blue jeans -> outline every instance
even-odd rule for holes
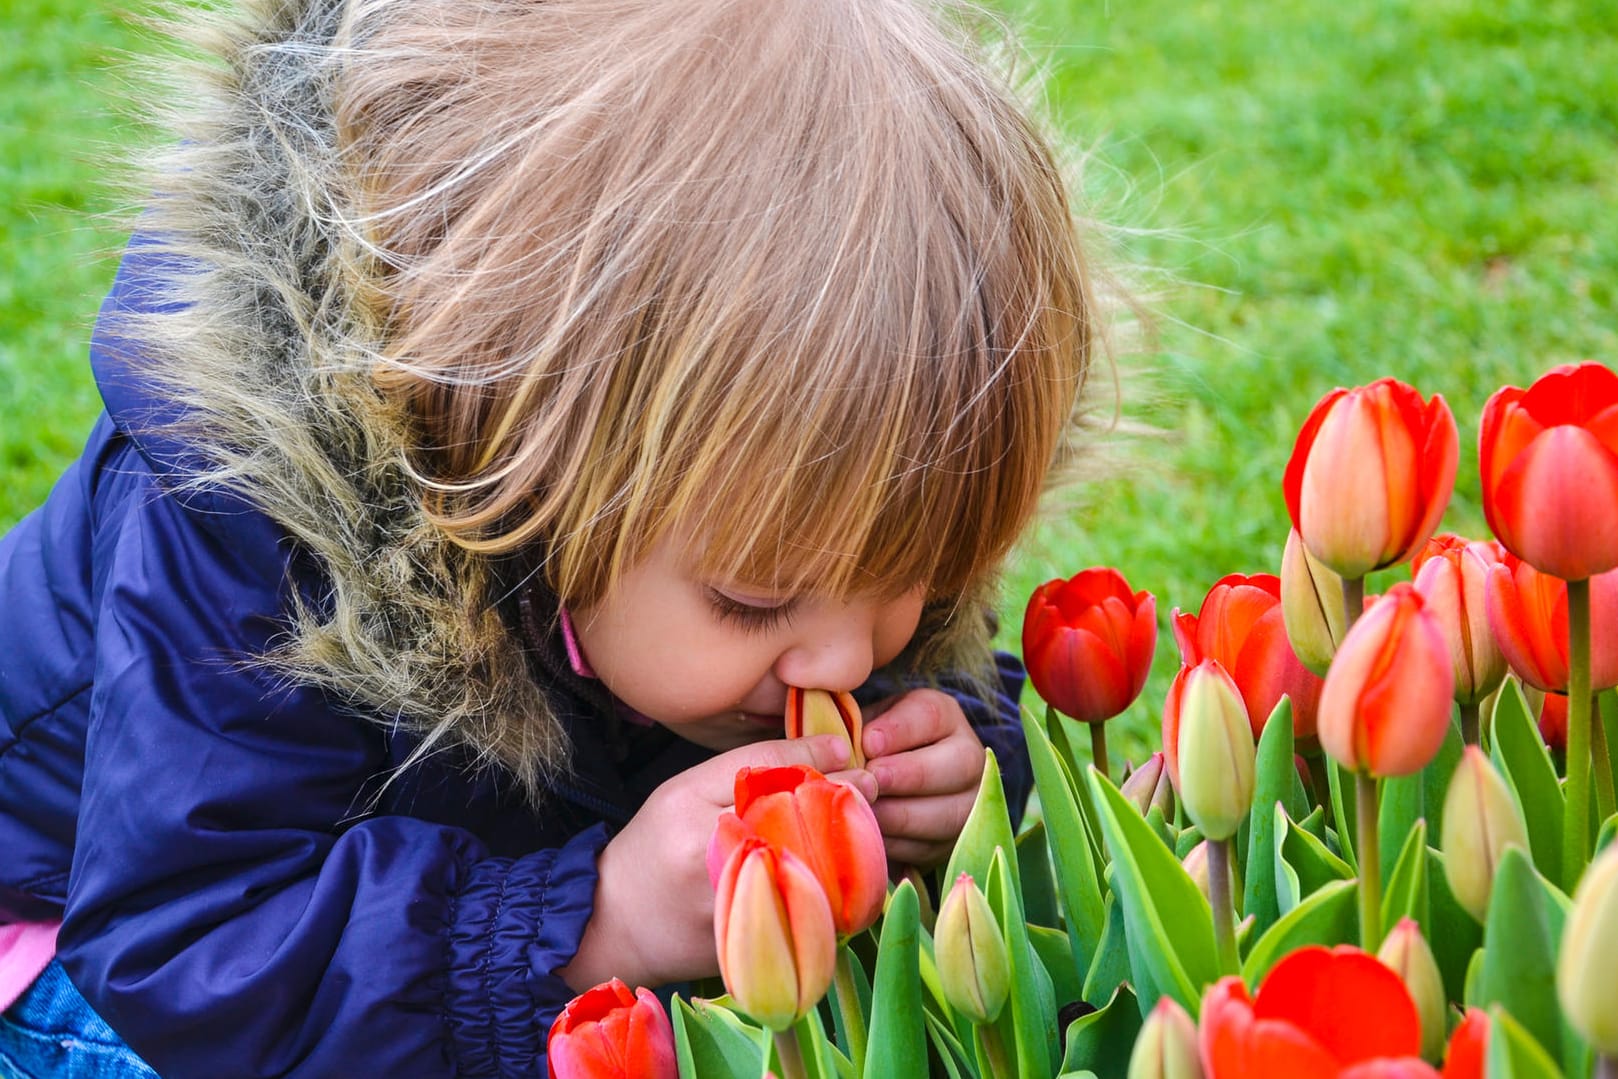
[[[154,1071],[97,1015],[70,981],[59,962],[52,962],[22,997],[0,1015],[0,1079],[159,1079]]]

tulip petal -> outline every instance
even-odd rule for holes
[[[1521,399],[1522,407],[1547,426],[1558,425],[1586,426],[1589,420],[1618,400],[1618,375],[1598,362],[1558,365],[1540,377],[1525,391]]]
[[[1567,692],[1568,682],[1566,585],[1558,579],[1541,573],[1512,556],[1509,561],[1491,568],[1485,584],[1485,602],[1488,621],[1496,642],[1509,667],[1530,686],[1549,692]]]
[[[1421,447],[1418,463],[1419,496],[1415,505],[1420,512],[1414,527],[1405,534],[1404,547],[1393,561],[1400,562],[1410,559],[1425,543],[1437,527],[1451,498],[1459,460],[1459,444],[1457,427],[1452,412],[1441,394],[1434,394],[1426,407],[1423,417],[1426,435]]]
[[[1340,1063],[1347,1064],[1376,1058],[1414,1056],[1420,1052],[1421,1036],[1417,1010],[1399,976],[1371,955],[1347,945],[1331,949],[1311,945],[1293,952],[1268,973],[1254,1000],[1254,1017],[1285,1021],[1306,1032]]]
[[[1337,388],[1322,397],[1311,410],[1300,430],[1283,475],[1283,493],[1294,530],[1302,532],[1302,493],[1304,473],[1321,425],[1340,399],[1349,392],[1343,388]]]
[[[1360,699],[1366,759],[1377,776],[1409,775],[1421,770],[1434,758],[1448,733],[1454,682],[1452,661],[1436,619],[1419,605],[1401,605],[1389,634],[1388,666],[1384,677],[1371,679]]]
[[[1487,1013],[1477,1007],[1468,1007],[1463,1019],[1450,1036],[1442,1073],[1443,1079],[1485,1079],[1487,1045],[1489,1034],[1489,1022]]]
[[[1539,570],[1567,580],[1581,580],[1618,567],[1618,512],[1618,458],[1594,434],[1576,426],[1549,427],[1519,453],[1501,473],[1493,497],[1497,516],[1508,529],[1500,534],[1509,549]]]
[[[1370,402],[1361,394],[1350,394],[1322,423],[1304,469],[1301,494],[1301,533],[1309,549],[1324,563],[1344,577],[1360,577],[1378,566],[1391,545],[1389,482],[1407,480],[1414,464],[1407,464],[1404,477],[1390,476],[1388,461],[1390,454],[1406,462],[1414,461],[1407,433],[1401,436],[1383,432]],[[1403,437],[1402,453],[1384,444]],[[1414,497],[1414,489],[1403,491],[1400,497]]]

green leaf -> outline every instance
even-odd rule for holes
[[[1430,846],[1425,853],[1427,862],[1428,900],[1431,923],[1423,923],[1423,930],[1433,951],[1443,979],[1447,999],[1454,1001],[1470,999],[1465,992],[1468,964],[1482,942],[1482,927],[1457,902],[1450,891],[1443,867],[1443,854]]]
[[[1020,871],[1020,886],[1024,909],[1030,924],[1056,928],[1062,925],[1055,882],[1053,877],[1044,821],[1036,821],[1016,838],[1017,861]]]
[[[993,751],[986,748],[984,768],[977,796],[949,860],[942,882],[946,890],[962,872],[968,873],[978,882],[986,881],[994,850],[998,848],[1004,851],[1014,876],[1020,875],[1015,843],[999,768]],[[1042,806],[1046,797],[1041,785]]]
[[[1395,865],[1416,823],[1424,817],[1424,771],[1410,775],[1386,778],[1380,781],[1378,808],[1379,862],[1380,880],[1389,881]]]
[[[1355,785],[1350,774],[1339,767],[1336,761],[1326,757],[1326,767],[1331,797],[1332,817],[1336,825],[1336,832],[1343,859],[1350,867],[1351,876],[1358,871],[1353,837],[1355,816]]]
[[[1065,933],[1042,925],[1030,924],[1028,928],[1029,942],[1051,979],[1053,994],[1058,1006],[1083,998],[1082,972],[1077,968],[1072,959]]]
[[[1265,724],[1259,740],[1255,762],[1255,797],[1249,816],[1247,848],[1242,862],[1246,867],[1242,914],[1254,919],[1254,932],[1262,935],[1280,916],[1276,887],[1275,862],[1276,825],[1274,808],[1279,803],[1285,804],[1298,782],[1296,767],[1290,701],[1284,696]]]
[[[1382,899],[1381,916],[1384,933],[1396,925],[1401,918],[1409,917],[1422,926],[1423,936],[1430,936],[1432,924],[1429,912],[1426,834],[1426,821],[1418,819],[1411,829],[1388,874]]]
[[[929,1010],[925,1016],[928,1036],[950,1079],[976,1079],[976,1068],[969,1053],[946,1022]]]
[[[1563,1079],[1563,1074],[1547,1051],[1522,1024],[1505,1009],[1497,1005],[1489,1009],[1490,1029],[1486,1052],[1486,1073],[1489,1079]]]
[[[871,987],[865,967],[856,949],[849,944],[838,945],[840,953],[846,953],[854,981],[858,1008],[861,1015],[869,1016],[871,1007]],[[835,980],[828,998],[828,1009],[831,1015],[837,1044],[848,1050],[852,1042],[845,1023],[845,1014],[839,999],[838,984]]]
[[[1125,984],[1119,986],[1109,1000],[1097,1010],[1072,1021],[1066,1029],[1066,1050],[1061,1067],[1062,1074],[1078,1071],[1090,1071],[1099,1075],[1122,1076],[1127,1073],[1135,1041],[1143,1024],[1141,1009],[1130,987]]]
[[[1051,1074],[1057,1046],[1056,1003],[1051,980],[1029,942],[1025,917],[1006,859],[997,856],[991,864],[986,897],[998,920],[1005,939],[1011,971],[1010,992],[1006,1008],[1001,1017],[1002,1027],[1008,1016],[1020,1074],[1042,1076]]]
[[[1569,901],[1536,871],[1523,850],[1513,846],[1506,849],[1496,870],[1484,927],[1485,952],[1476,1001],[1480,1006],[1501,1005],[1554,1057],[1563,1055],[1562,1024],[1555,983],[1557,954]],[[1497,737],[1501,712],[1497,710]]]
[[[919,968],[920,935],[918,898],[910,881],[903,881],[894,889],[884,915],[877,959],[867,1057],[864,1072],[866,1079],[895,1075],[925,1075],[928,1061]]]
[[[1149,808],[1144,820],[1148,826],[1168,850],[1175,852],[1178,857],[1185,857],[1180,852],[1182,842],[1187,852],[1200,838],[1191,827],[1177,832],[1164,816],[1161,807],[1154,805]]]
[[[793,1026],[792,1033],[797,1040],[805,1067],[805,1079],[839,1079],[843,1076],[852,1074],[852,1064],[829,1042],[818,1009],[812,1009]]]
[[[1146,976],[1159,991],[1170,994],[1194,1016],[1198,1013],[1202,989],[1217,979],[1219,971],[1209,903],[1172,853],[1163,846],[1132,806],[1107,779],[1093,769],[1087,774],[1106,841],[1113,858],[1113,888],[1123,912],[1134,982],[1139,990]],[[1157,999],[1141,996],[1142,1008],[1150,1008]]]
[[[681,1076],[723,1079],[758,1079],[769,1050],[769,1032],[748,1025],[732,1011],[715,1002],[699,999],[691,1003],[676,995],[672,1000],[671,1018],[675,1036],[676,1052]]]
[[[1327,883],[1278,920],[1252,945],[1243,964],[1242,975],[1247,984],[1256,985],[1276,962],[1295,949],[1310,944],[1334,945],[1355,940],[1358,932],[1357,885],[1353,880],[1339,880]]]
[[[1293,870],[1297,884],[1297,894],[1293,905],[1307,897],[1320,887],[1332,881],[1351,879],[1355,874],[1350,865],[1332,853],[1323,842],[1312,833],[1289,822],[1283,833],[1278,823],[1278,853],[1285,865]]]
[[[1049,845],[1074,963],[1085,977],[1091,966],[1102,935],[1104,918],[1103,903],[1104,892],[1091,853],[1091,840],[1073,789],[1040,725],[1024,713],[1024,726],[1029,754],[1049,836]]]
[[[1524,814],[1534,865],[1549,880],[1560,880],[1564,801],[1556,771],[1540,737],[1520,688],[1514,679],[1508,679],[1500,692],[1494,713],[1492,755],[1493,761],[1514,791]]]
[[[1092,963],[1086,975],[1081,999],[1098,1008],[1110,997],[1117,986],[1134,978],[1138,997],[1155,1001],[1160,994],[1148,971],[1132,972],[1124,918],[1115,894],[1109,894],[1106,899],[1104,925],[1101,940]]]

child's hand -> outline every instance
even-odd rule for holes
[[[728,751],[673,777],[658,787],[626,826],[606,846],[599,858],[594,910],[575,958],[558,973],[576,993],[615,976],[632,985],[654,986],[718,974],[713,925],[714,891],[706,873],[705,854],[719,815],[734,806],[734,776],[740,768],[806,764],[834,778],[853,783],[869,800],[876,794],[870,775],[862,771],[844,772],[850,756],[847,742],[835,736],[761,742]]]
[[[880,795],[872,805],[885,837],[888,856],[891,862],[927,869],[945,862],[971,809],[984,768],[984,748],[955,698],[936,690],[922,689],[906,693],[866,722],[862,743]]]

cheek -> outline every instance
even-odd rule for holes
[[[892,661],[909,644],[918,628],[924,604],[924,594],[918,590],[899,599],[886,609],[878,623],[874,644],[874,666],[880,667]]]

